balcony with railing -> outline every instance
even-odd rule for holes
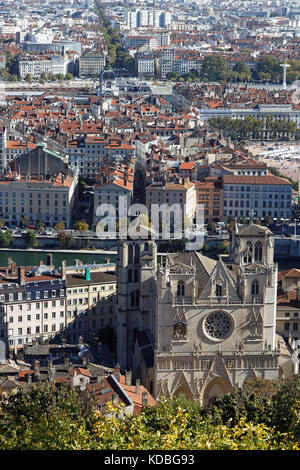
[[[206,299],[194,299],[191,297],[178,297],[174,296],[172,304],[174,307],[179,306],[224,306],[233,305],[231,306],[238,305],[263,305],[263,300],[262,296],[252,296],[244,297],[243,299],[235,300],[230,299],[226,296],[218,297],[209,297]]]

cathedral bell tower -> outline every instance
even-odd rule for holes
[[[277,266],[274,262],[274,241],[272,232],[266,227],[253,224],[245,226],[236,226],[233,238],[234,242],[232,255],[237,266],[239,266],[237,277],[238,283],[238,292],[243,302],[250,302],[254,304],[261,304],[265,306],[264,313],[264,324],[269,326],[264,328],[263,337],[263,341],[266,346],[271,349],[275,349],[276,317]]]
[[[117,272],[117,358],[122,370],[133,368],[133,363],[134,347],[137,334],[141,331],[147,330],[153,338],[154,332],[154,302],[156,291],[157,246],[153,240],[146,239],[130,240],[119,240],[118,249]]]

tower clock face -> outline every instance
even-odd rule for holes
[[[233,321],[231,317],[226,313],[222,311],[216,311],[218,312],[213,312],[208,315],[207,316],[204,322],[204,330],[207,336],[213,339],[217,340],[221,340],[225,339],[230,336],[233,329]]]

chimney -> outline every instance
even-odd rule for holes
[[[10,269],[12,274],[16,274],[17,272],[17,266],[16,262],[12,261],[11,266],[10,264]]]
[[[65,357],[64,363],[66,368],[69,369],[70,365],[70,361],[68,357]]]
[[[140,379],[138,378],[136,378],[136,385],[135,392],[136,394],[140,394]]]
[[[142,406],[146,406],[148,403],[148,396],[147,392],[143,392],[142,395]]]
[[[49,369],[48,373],[49,377],[49,381],[50,383],[54,383],[55,377],[55,371],[56,373],[55,365],[54,367],[52,363],[50,367],[49,365]]]
[[[53,255],[51,253],[47,253],[47,263],[46,261],[47,266],[53,266]]]
[[[19,267],[18,270],[18,281],[21,286],[23,286],[25,283],[25,268],[23,267]]]
[[[26,374],[26,382],[28,383],[32,383],[32,378],[31,373],[27,373],[29,374]]]
[[[101,378],[100,382],[101,384],[101,390],[105,389],[106,387],[105,378],[103,378],[105,377]]]
[[[132,372],[130,371],[126,371],[125,374],[125,384],[129,386],[131,386],[132,376]]]
[[[66,280],[66,261],[64,260],[62,261],[61,270],[61,276],[63,280]]]
[[[120,381],[120,366],[118,363],[115,367],[114,375],[117,381]]]
[[[39,361],[35,361],[34,364],[34,380],[35,382],[39,382],[40,380],[40,370],[39,365],[40,365]]]

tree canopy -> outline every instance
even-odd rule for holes
[[[161,398],[154,407],[145,406],[140,413],[129,416],[125,413],[122,419],[117,416],[123,408],[118,404],[111,404],[107,407],[106,414],[99,413],[93,401],[83,400],[82,392],[76,389],[70,391],[65,383],[56,388],[49,384],[34,383],[27,393],[22,387],[8,395],[0,395],[0,450],[98,450],[105,449],[130,450],[299,450],[300,438],[299,428],[300,418],[300,376],[295,376],[281,383],[262,379],[252,379],[245,383],[243,387],[234,389],[228,395],[218,396],[207,408],[202,408],[197,400],[190,400],[182,396],[170,399]]]

